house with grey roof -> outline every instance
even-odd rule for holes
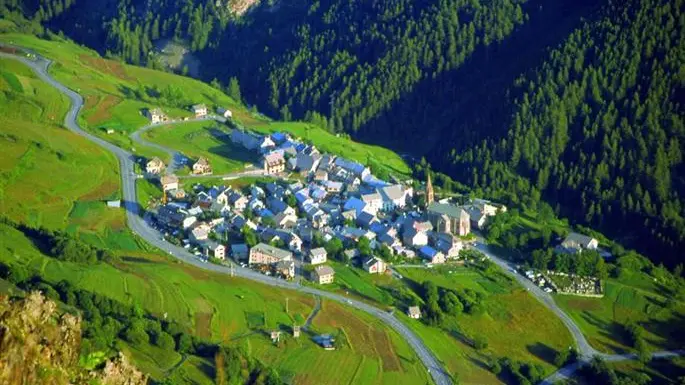
[[[327,260],[327,254],[326,250],[322,247],[318,247],[320,248],[315,248],[310,250],[309,255],[309,262],[313,265],[321,264],[326,262]]]
[[[311,280],[319,284],[331,284],[334,280],[335,271],[330,266],[324,265],[322,266],[317,266],[311,273]]]
[[[464,236],[470,234],[471,222],[471,217],[462,207],[446,203],[432,202],[427,209],[427,217],[437,231]]]
[[[404,208],[411,199],[413,192],[413,188],[406,188],[400,184],[396,184],[383,187],[377,190],[381,197],[382,203],[381,209],[384,211],[391,211],[397,208]]]
[[[572,254],[580,253],[584,250],[596,250],[598,247],[598,240],[592,237],[581,234],[574,232],[570,232],[557,249],[560,251]]]
[[[281,261],[289,261],[293,259],[292,252],[285,250],[263,243],[259,243],[250,249],[249,254],[249,265],[255,264],[268,265],[277,263]]]
[[[375,215],[378,211],[382,209],[383,205],[383,200],[380,194],[376,192],[368,194],[361,195],[361,199],[366,205],[364,210],[369,212]]]

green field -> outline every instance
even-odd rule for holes
[[[106,208],[105,200],[119,198],[119,179],[118,164],[113,156],[84,139],[62,128],[61,124],[68,102],[58,92],[42,82],[25,66],[14,60],[0,59],[0,128],[0,145],[4,151],[0,161],[0,212],[13,220],[54,229],[67,229],[86,235],[101,233],[106,229],[113,234],[123,231],[124,213],[120,210]],[[6,79],[13,79],[22,87],[14,86]]]
[[[0,34],[0,40],[29,48],[55,61],[49,70],[53,76],[84,96],[85,102],[80,121],[83,125],[104,138],[124,148],[135,148],[138,153],[148,156],[160,156],[155,150],[134,145],[128,135],[148,122],[142,114],[143,108],[162,107],[171,118],[179,118],[191,115],[188,109],[192,104],[205,103],[213,112],[216,107],[229,108],[233,113],[233,119],[237,124],[263,133],[285,131],[312,142],[324,151],[350,158],[364,164],[371,160],[393,174],[407,177],[411,170],[398,154],[382,147],[357,143],[330,133],[319,127],[308,123],[272,121],[260,114],[251,112],[243,105],[235,101],[221,91],[197,80],[177,75],[129,65],[101,58],[94,51],[63,40],[45,41],[32,36],[20,34]],[[170,88],[181,91],[172,99],[159,96],[163,91]],[[211,147],[202,147],[202,143],[198,142],[201,151],[212,153]],[[110,135],[104,133],[107,128],[115,129],[115,133]],[[173,141],[172,145],[184,146],[183,142]]]
[[[631,350],[623,327],[629,322],[634,322],[644,327],[646,341],[652,350],[682,349],[683,318],[685,320],[685,304],[674,300],[670,306],[665,304],[666,298],[659,294],[660,290],[653,280],[644,273],[634,273],[630,279],[607,279],[605,286],[605,294],[603,298],[589,298],[561,295],[555,297],[556,301],[578,324],[593,347],[606,353],[623,353]]]
[[[311,296],[280,290],[221,274],[210,273],[155,254],[126,229],[123,209],[107,209],[103,199],[119,198],[119,179],[117,163],[113,157],[76,135],[59,127],[67,104],[59,95],[33,77],[26,67],[10,60],[2,60],[2,69],[9,74],[0,78],[3,101],[0,132],[6,154],[1,161],[2,181],[1,212],[16,221],[77,234],[88,243],[111,250],[121,257],[121,262],[84,265],[59,261],[41,253],[36,244],[21,232],[7,225],[0,225],[0,262],[23,266],[53,283],[66,279],[78,287],[130,304],[138,305],[155,316],[177,321],[190,332],[213,341],[247,346],[253,356],[273,365],[297,383],[310,384],[330,383],[331,377],[342,383],[353,383],[358,380],[365,383],[412,384],[429,382],[428,374],[406,343],[386,327],[366,316],[334,304],[325,303],[314,324],[315,330],[334,332],[342,330],[349,335],[349,351],[329,352],[322,350],[305,335],[297,340],[289,339],[280,347],[273,346],[265,333],[275,328],[288,330],[294,322],[302,322],[311,312],[314,302]],[[174,368],[180,362],[177,354],[161,354],[155,346],[123,346],[119,347],[130,353],[135,363],[158,379],[168,375],[178,382],[212,384],[211,364],[193,357]],[[250,325],[248,314],[262,313],[262,322]],[[143,186],[143,196],[158,194],[153,186]],[[286,296],[289,300],[287,313],[284,305]],[[350,365],[340,365],[342,356]]]
[[[386,289],[386,288],[401,284],[388,275],[377,275],[369,274],[362,269],[334,261],[329,261],[328,264],[335,269],[335,282],[330,285],[316,286],[320,288],[341,293],[347,293],[367,302],[374,302],[375,304],[390,305],[393,303],[393,299]]]
[[[214,121],[199,121],[156,127],[148,131],[143,135],[146,140],[174,149],[195,160],[202,156],[208,159],[213,169],[213,174],[224,174],[243,170],[247,164],[256,164],[260,161],[257,153],[249,151],[239,146],[235,146],[230,140],[225,127]]]
[[[315,331],[333,332],[341,328],[348,332],[352,346],[349,351],[327,352],[319,348],[305,335],[298,340],[290,339],[283,346],[277,347],[272,345],[265,332],[275,329],[281,329],[287,332],[294,322],[307,318],[315,302],[311,296],[275,289],[245,280],[207,272],[148,253],[138,252],[122,252],[122,261],[114,266],[102,263],[92,266],[86,266],[58,261],[42,255],[22,233],[5,225],[0,225],[0,237],[4,240],[0,255],[0,262],[28,266],[30,271],[38,271],[50,282],[67,280],[82,288],[105,295],[128,304],[137,304],[158,317],[176,320],[193,333],[215,341],[233,344],[244,344],[257,357],[298,379],[297,383],[311,384],[326,383],[333,373],[341,379],[339,383],[350,383],[359,365],[371,365],[366,376],[369,383],[394,383],[401,379],[404,384],[425,383],[428,377],[418,360],[406,344],[381,324],[365,315],[350,310],[333,303],[326,303],[314,322]],[[141,361],[151,374],[159,373],[173,364],[175,360],[137,351],[132,357]],[[379,368],[386,360],[401,363],[381,372]],[[355,365],[339,365],[342,357]],[[254,322],[255,313],[264,317],[260,322]],[[288,300],[288,314],[285,305],[286,296]]]
[[[474,384],[495,383],[499,381],[486,367],[493,358],[506,357],[524,362],[541,364],[550,373],[555,370],[553,362],[555,352],[573,346],[573,340],[563,323],[526,291],[505,278],[493,280],[481,275],[479,271],[470,268],[455,266],[445,266],[431,269],[407,268],[397,268],[398,272],[415,285],[431,279],[438,287],[453,289],[470,289],[483,294],[485,298],[483,303],[486,311],[483,315],[470,315],[465,313],[452,317],[448,317],[443,328],[431,327],[419,321],[403,316],[403,320],[424,340],[429,347],[446,366],[451,373],[457,373],[462,383]],[[475,336],[483,337],[487,341],[488,347],[479,351],[471,347],[468,340]]]
[[[682,378],[685,378],[685,358],[680,358],[664,360],[654,360],[645,365],[636,361],[624,361],[612,363],[608,363],[608,366],[620,375],[627,375],[634,376],[638,373],[648,375],[652,380],[651,384],[666,384],[671,385],[682,384]]]
[[[258,132],[264,133],[281,132],[288,132],[305,141],[313,143],[322,151],[345,157],[363,164],[368,164],[368,160],[372,160],[386,168],[390,173],[400,176],[405,176],[410,175],[411,171],[407,164],[399,155],[392,151],[383,147],[359,143],[333,134],[317,126],[308,123],[296,122],[265,122],[247,126]]]

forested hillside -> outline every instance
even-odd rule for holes
[[[556,204],[562,214],[582,223],[590,223],[656,259],[673,263],[681,256],[685,230],[684,214],[685,170],[682,156],[685,132],[683,107],[685,78],[684,1],[645,0],[617,2],[603,9],[602,15],[573,32],[559,48],[553,51],[542,65],[517,80],[515,88],[523,93],[514,104],[514,113],[508,121],[508,134],[500,139],[493,138],[452,155],[451,174],[495,196],[511,201],[534,205],[539,196]]]
[[[201,59],[204,80],[217,79],[263,111],[275,117],[316,121],[334,131],[346,131],[358,137],[428,158],[435,168],[483,192],[489,197],[534,208],[542,198],[575,223],[591,225],[659,261],[675,262],[685,239],[683,161],[682,89],[684,80],[683,0],[560,0],[552,3],[539,0],[435,0],[419,2],[407,0],[374,0],[264,1],[239,18],[230,13],[228,1],[112,0],[97,3],[80,0],[0,0],[3,15],[23,14],[35,30],[37,22],[110,55],[136,63],[156,65],[151,45],[160,38],[182,38]]]

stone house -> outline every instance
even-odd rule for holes
[[[333,283],[334,279],[335,271],[329,266],[324,265],[322,266],[317,266],[311,273],[311,277],[312,281],[321,284],[328,284]]]
[[[290,261],[293,257],[290,251],[280,249],[276,247],[264,243],[260,243],[250,249],[249,254],[249,264],[273,264],[282,261]]]
[[[212,169],[207,158],[203,157],[200,157],[197,162],[193,163],[192,169],[193,174],[198,175],[203,175],[210,174],[212,173]]]
[[[160,158],[156,157],[154,157],[154,158],[146,163],[146,172],[150,174],[159,174],[163,171],[165,167],[164,163]]]

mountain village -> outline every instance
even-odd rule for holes
[[[470,230],[483,230],[490,217],[507,210],[506,206],[482,199],[457,200],[448,198],[437,201],[430,176],[417,192],[411,181],[386,181],[374,176],[370,168],[352,160],[322,152],[314,146],[283,132],[264,135],[233,127],[227,137],[234,143],[260,156],[259,174],[266,180],[241,188],[215,185],[208,187],[196,183],[188,192],[181,186],[179,177],[166,171],[164,162],[156,157],[146,162],[145,170],[149,177],[158,178],[163,192],[162,203],[152,211],[154,225],[165,233],[168,241],[182,245],[204,261],[226,264],[229,257],[241,265],[284,279],[306,278],[318,284],[325,285],[335,282],[335,271],[327,262],[331,258],[358,266],[371,275],[388,273],[388,255],[396,262],[429,266],[460,261],[460,252],[475,239]],[[572,233],[559,247],[570,253],[596,248],[596,239]],[[201,157],[190,167],[193,175],[212,175],[212,168],[207,158]],[[553,290],[549,280],[528,270],[525,275],[547,291]],[[163,124],[169,120],[160,109],[153,109],[148,116],[153,124]],[[202,104],[191,107],[197,119],[208,117],[208,109]],[[221,108],[217,111],[224,121],[232,115],[230,110]]]

